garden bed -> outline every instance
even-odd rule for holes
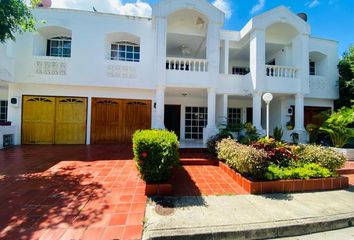
[[[301,192],[314,191],[335,190],[344,189],[349,187],[349,182],[348,178],[343,176],[327,178],[310,179],[306,180],[299,179],[287,180],[265,181],[252,181],[244,177],[239,173],[230,168],[228,165],[222,162],[219,162],[219,167],[228,175],[240,185],[243,189],[251,194],[279,193],[286,193]]]

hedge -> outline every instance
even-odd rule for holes
[[[178,151],[179,143],[176,135],[172,132],[164,130],[139,130],[134,133],[133,138],[133,147],[134,159],[142,178],[145,182],[152,183],[156,183],[163,182],[167,180],[171,177],[171,172],[172,168],[178,164],[179,160],[179,156]]]

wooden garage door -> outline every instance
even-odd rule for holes
[[[56,100],[56,110],[55,133],[55,144],[85,144],[86,132],[86,114],[87,98],[77,98],[57,97]]]
[[[23,99],[22,134],[22,144],[85,144],[86,122],[86,110],[87,102],[86,98],[56,97],[24,96]]]
[[[22,127],[22,144],[52,144],[54,141],[54,136],[55,102],[55,97],[45,97],[23,96],[23,104]]]
[[[149,129],[151,126],[151,101],[141,100],[124,100],[118,99],[96,98],[92,98],[92,122],[91,141],[93,144],[112,143],[126,143],[131,141],[132,134],[139,129]]]

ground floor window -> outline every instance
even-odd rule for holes
[[[207,124],[207,107],[186,107],[185,112],[185,139],[203,139],[203,128],[205,128]]]
[[[228,124],[242,123],[241,122],[241,112],[242,112],[240,108],[228,108]]]
[[[0,102],[0,122],[4,122],[7,121],[7,113],[8,105],[8,101],[2,100]]]

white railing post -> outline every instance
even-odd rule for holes
[[[268,65],[266,65],[266,75],[270,77],[275,77],[292,78],[296,78],[297,76],[297,70],[295,67],[287,66]]]
[[[208,67],[208,61],[204,59],[200,59],[178,58],[173,58],[169,57],[167,58],[166,59],[166,68],[167,70],[184,71],[190,71],[207,72],[208,70],[207,65]]]

